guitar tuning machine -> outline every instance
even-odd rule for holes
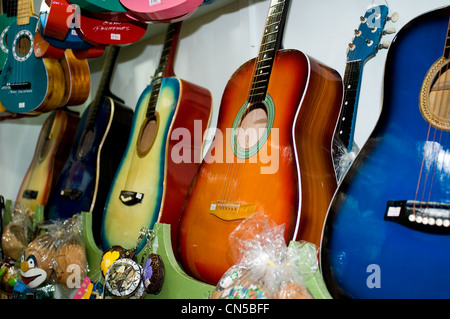
[[[388,21],[392,21],[393,23],[397,22],[399,18],[399,14],[398,12],[394,12],[391,16],[387,18]]]
[[[381,49],[388,49],[391,43],[391,41],[384,41],[380,44],[379,44],[378,48]]]
[[[389,28],[383,31],[383,35],[390,34],[392,34],[396,32],[396,29],[392,27],[390,28]]]

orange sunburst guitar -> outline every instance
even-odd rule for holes
[[[65,162],[70,152],[75,134],[76,127],[79,121],[79,116],[71,112],[62,109],[52,112],[45,121],[38,139],[34,155],[20,188],[16,201],[21,203],[29,207],[31,211],[35,210],[36,205],[46,205],[51,189],[60,173]]]
[[[235,262],[231,257],[228,241],[230,233],[246,218],[257,212],[262,212],[278,224],[285,224],[285,240],[304,239],[315,243],[319,242],[323,220],[329,203],[336,186],[336,180],[331,155],[331,139],[340,109],[342,94],[342,82],[338,73],[297,50],[281,50],[281,40],[289,0],[271,0],[270,8],[258,57],[242,65],[232,76],[223,93],[215,138],[201,165],[187,197],[180,223],[179,248],[182,265],[189,274],[205,282],[216,284],[225,271]]]

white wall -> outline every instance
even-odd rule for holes
[[[269,0],[218,0],[212,4],[199,9],[194,16],[184,22],[174,72],[181,78],[209,89],[213,96],[213,116],[211,125],[215,127],[223,90],[232,73],[242,64],[257,55],[269,4]],[[373,1],[351,0],[318,0],[310,1],[292,0],[285,31],[284,48],[300,50],[335,69],[343,76],[346,58],[346,47],[353,39],[353,30],[359,26],[359,18]],[[32,118],[0,122],[0,194],[14,200],[33,155],[40,129],[47,115],[42,115],[37,118]],[[142,40],[121,50],[111,88],[114,93],[126,101],[127,105],[134,108],[141,93],[148,84],[159,61],[164,35],[164,26],[150,25],[146,37]],[[373,129],[380,111],[382,98],[382,81],[387,50],[382,50],[364,68],[355,138],[358,145],[363,145]],[[388,0],[390,13],[399,12],[400,18],[396,24],[388,23],[387,27],[394,26],[398,30],[410,20],[423,13],[449,4],[448,0]],[[102,58],[90,60],[91,74],[91,98],[95,95],[97,84],[101,74]],[[82,112],[87,104],[72,109]],[[383,40],[391,40],[395,35],[386,35]],[[374,1],[378,4],[385,4],[385,1]],[[420,42],[416,45],[420,50]],[[40,5],[36,4],[37,11]]]

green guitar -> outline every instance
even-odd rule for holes
[[[12,0],[4,0],[1,7],[2,13],[0,16],[0,49],[1,47],[0,54],[0,73],[2,69],[8,56],[8,50],[7,39],[6,35],[9,29],[9,26],[16,20],[17,16],[17,5],[16,1]]]

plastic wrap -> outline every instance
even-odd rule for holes
[[[294,299],[311,299],[312,295],[305,286],[304,274],[299,267],[309,263],[316,267],[316,263],[307,261],[301,263],[298,259],[298,255],[286,245],[284,237],[285,225],[276,225],[261,213],[256,213],[242,222],[229,236],[231,252],[236,264],[224,274],[213,293],[211,298],[226,299],[260,299],[271,298]]]
[[[20,204],[16,204],[13,211],[11,215],[11,220],[5,227],[2,234],[1,245],[2,243],[2,249],[5,255],[15,260],[19,260],[32,237],[32,222],[30,217],[31,215],[29,209],[25,206]]]
[[[61,226],[61,228],[57,242],[57,247],[54,260],[55,278],[56,282],[60,284],[65,288],[75,288],[80,286],[88,271],[88,267],[85,244],[82,239],[81,230],[82,226],[81,219],[81,215],[75,215],[74,217],[64,222]]]

